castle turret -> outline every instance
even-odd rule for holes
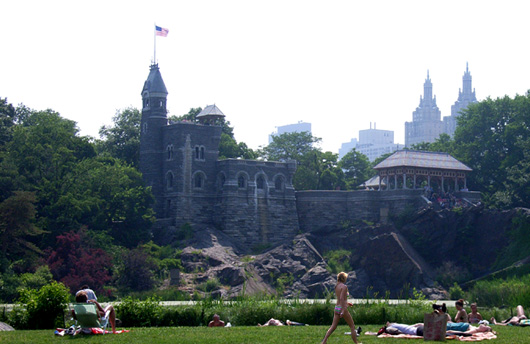
[[[140,157],[139,166],[145,182],[147,186],[151,186],[154,196],[160,195],[163,188],[162,163],[164,151],[162,147],[162,128],[167,125],[167,114],[166,105],[168,93],[157,64],[150,65],[150,71],[141,93],[142,97],[141,139],[140,140]],[[155,211],[159,212],[161,205],[161,201],[157,197],[155,205]]]

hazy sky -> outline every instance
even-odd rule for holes
[[[196,0],[184,1],[45,1],[3,0],[0,5],[2,16],[0,23],[0,96],[15,105],[20,103],[37,110],[50,108],[77,122],[82,135],[98,136],[100,126],[111,123],[116,111],[130,106],[140,108],[140,93],[153,57],[154,23],[170,30],[167,38],[157,37],[157,60],[168,91],[168,109],[171,114],[182,115],[191,108],[216,103],[234,127],[236,139],[254,148],[267,144],[268,135],[278,126],[303,121],[312,123],[313,135],[323,138],[322,149],[337,152],[342,142],[347,142],[376,121],[378,129],[395,130],[395,143],[404,143],[404,121],[412,121],[412,113],[418,105],[428,69],[442,116],[450,115],[450,106],[456,101],[467,61],[478,100],[525,93],[530,87],[530,1],[428,1],[309,1]]]

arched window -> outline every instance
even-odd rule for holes
[[[195,146],[195,159],[198,160],[204,160],[205,158],[205,150],[204,146]]]
[[[168,189],[172,188],[173,186],[173,178],[174,180],[173,174],[172,172],[168,172],[166,176],[166,185]]]
[[[196,146],[195,149],[195,159],[200,159],[200,155],[199,146]]]
[[[238,181],[238,187],[241,188],[246,188],[246,179],[244,175],[242,173],[240,176],[239,174]]]
[[[200,159],[203,160],[205,159],[205,148],[201,146],[200,149]]]
[[[282,191],[284,187],[284,182],[283,177],[277,177],[275,181],[275,187],[276,191]]]
[[[202,188],[204,183],[203,177],[201,173],[197,173],[194,178],[194,187],[197,188]]]
[[[265,180],[263,176],[261,175],[259,176],[258,177],[256,181],[256,185],[258,189],[264,189],[265,184]]]

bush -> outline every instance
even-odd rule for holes
[[[28,289],[21,290],[21,296],[19,300],[20,304],[16,306],[14,310],[8,315],[9,323],[15,328],[38,329],[49,329],[64,326],[64,312],[67,307],[69,298],[69,291],[62,283],[54,282],[44,286],[38,290]]]
[[[158,326],[159,320],[162,316],[164,309],[159,303],[159,300],[155,298],[149,298],[143,301],[136,300],[130,297],[126,297],[120,304],[116,306],[116,313],[122,322],[123,326],[130,327],[135,327]]]
[[[325,253],[324,257],[327,263],[327,268],[330,273],[335,274],[339,273],[343,271],[348,272],[352,270],[350,263],[350,257],[353,252],[346,250],[332,250]]]

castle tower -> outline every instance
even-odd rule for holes
[[[451,116],[444,117],[444,132],[453,137],[455,131],[457,122],[456,118],[460,115],[462,110],[466,109],[469,105],[469,104],[477,102],[475,91],[475,89],[472,89],[472,77],[468,69],[468,65],[466,62],[466,70],[462,78],[463,82],[463,86],[462,89],[459,89],[459,93],[458,100],[451,107]]]
[[[162,130],[167,124],[167,114],[166,105],[168,93],[157,64],[150,65],[150,71],[141,93],[142,97],[142,109],[141,128],[139,168],[142,173],[145,184],[152,187],[152,191],[155,196],[155,204],[154,208],[157,214],[161,212],[162,203],[158,196],[162,194],[164,180],[162,174],[162,165],[163,157],[165,152],[162,148]]]
[[[420,97],[420,104],[413,113],[413,121],[405,123],[405,145],[406,147],[423,142],[434,142],[443,131],[443,123],[441,120],[441,113],[436,104],[436,96],[433,96],[433,86],[428,72],[424,84],[424,95]]]

